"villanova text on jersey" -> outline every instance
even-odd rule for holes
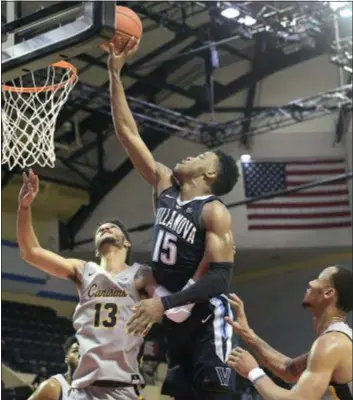
[[[219,199],[212,195],[197,197],[188,201],[180,201],[178,198],[180,190],[176,187],[172,187],[162,192],[156,203],[156,215],[153,233],[152,260],[153,270],[154,276],[158,283],[173,292],[181,290],[188,280],[192,277],[203,257],[205,248],[205,228],[202,226],[201,217],[203,207],[206,203]]]
[[[192,221],[177,211],[162,207],[157,210],[156,220],[155,223],[162,226],[169,228],[178,235],[180,235],[187,242],[193,244],[195,240],[196,228]]]

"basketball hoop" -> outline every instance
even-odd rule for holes
[[[55,154],[54,135],[57,117],[61,109],[78,80],[76,67],[65,61],[60,61],[48,66],[46,70],[32,71],[25,75],[12,81],[11,85],[3,84],[2,89],[3,100],[2,111],[2,163],[7,163],[10,170],[17,166],[24,168],[34,165],[54,167],[56,158]]]

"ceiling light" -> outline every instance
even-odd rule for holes
[[[241,162],[250,162],[251,160],[251,155],[247,154],[242,154],[240,158]]]
[[[352,15],[352,9],[348,8],[345,8],[341,10],[340,11],[339,13],[341,17],[351,17]]]
[[[254,18],[250,16],[246,16],[244,19],[244,25],[248,26],[252,26],[253,25],[257,22],[255,18],[254,20]]]
[[[347,3],[348,2],[340,1],[330,1],[329,4],[332,10],[335,11],[339,9],[340,8],[344,7]]]
[[[230,19],[237,18],[240,14],[239,10],[235,8],[229,7],[221,11],[221,15],[226,18]]]

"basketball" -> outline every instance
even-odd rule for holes
[[[115,29],[115,34],[111,41],[118,52],[122,51],[125,47],[130,37],[134,37],[137,39],[141,39],[143,31],[142,23],[139,17],[135,12],[128,8],[123,6],[116,6]],[[99,47],[105,51],[109,51],[108,44],[104,44]]]

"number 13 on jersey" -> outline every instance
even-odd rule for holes
[[[169,232],[163,230],[159,230],[155,243],[152,258],[153,262],[160,262],[167,265],[175,265],[177,260],[177,236]]]

